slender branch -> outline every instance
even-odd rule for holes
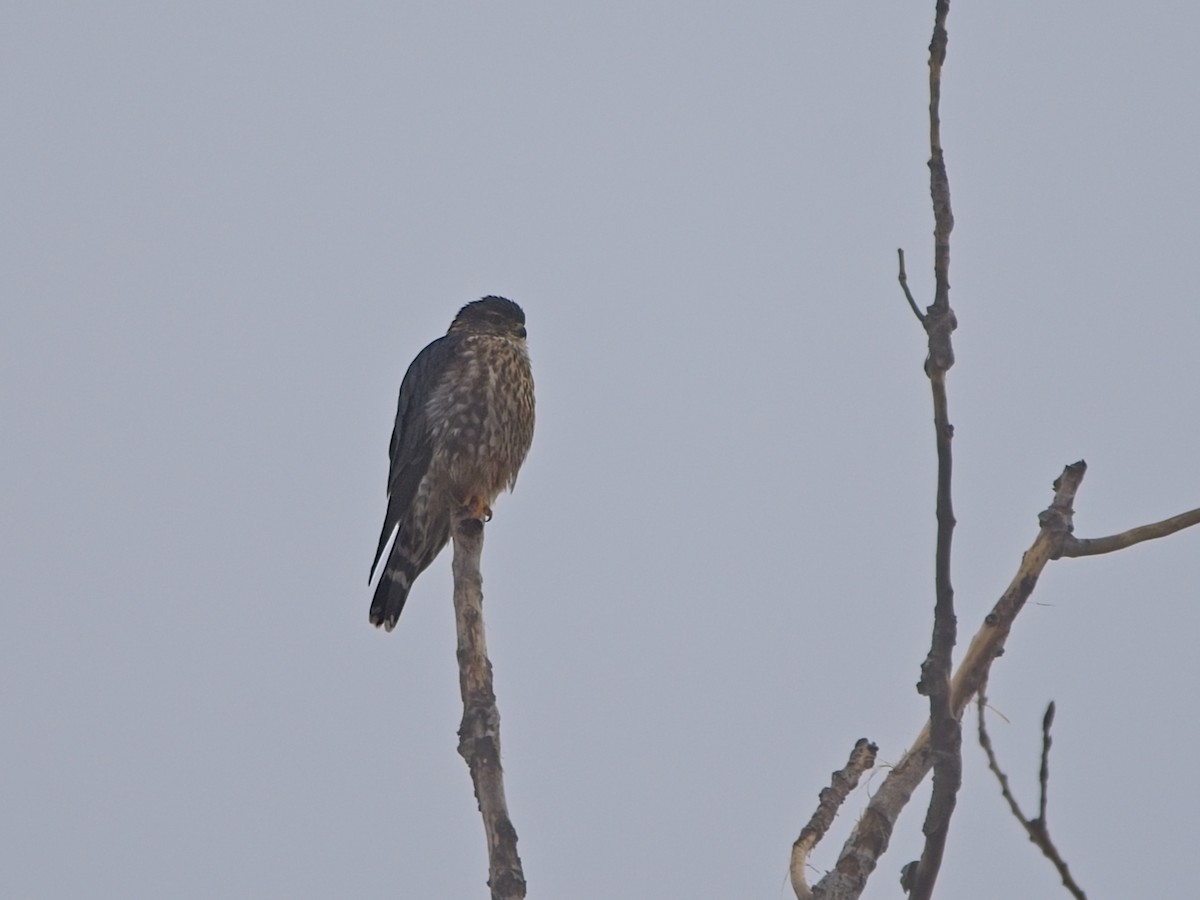
[[[830,787],[821,790],[816,811],[801,831],[793,846],[790,867],[791,881],[798,900],[812,900],[813,894],[806,881],[804,873],[808,857],[815,845],[823,838],[840,808],[851,791],[855,789],[863,773],[873,767],[878,747],[864,737],[856,742],[846,767],[833,773]]]
[[[950,234],[954,225],[950,201],[949,182],[944,160],[940,129],[940,104],[941,72],[946,56],[948,33],[945,26],[951,0],[937,0],[935,11],[935,23],[930,45],[929,106],[931,156],[929,164],[931,174],[931,196],[935,221],[935,289],[934,308],[943,313],[949,311],[949,290]]]
[[[985,714],[988,703],[985,690],[981,690],[978,694],[976,700],[977,704],[978,740],[988,760],[989,768],[996,776],[1000,786],[1003,799],[1007,802],[1011,811],[1016,818],[1024,824],[1026,820],[1012,791],[1007,775],[1000,769],[989,734],[986,727]]]
[[[905,295],[907,301],[916,318],[924,325],[925,321],[925,316],[920,310],[908,285],[905,265],[904,252],[902,248],[897,249],[899,265],[898,280]]]
[[[977,697],[978,729],[978,740],[987,757],[989,769],[995,774],[1000,785],[1002,794],[1013,815],[1023,827],[1032,842],[1037,846],[1056,868],[1066,889],[1078,900],[1086,900],[1086,895],[1070,874],[1068,867],[1050,838],[1046,816],[1048,785],[1048,760],[1051,743],[1050,730],[1054,716],[1055,707],[1052,701],[1048,706],[1042,722],[1043,739],[1039,775],[1039,816],[1031,821],[1025,816],[1012,792],[1008,778],[999,765],[985,722],[986,697],[982,688]]]
[[[487,653],[482,610],[482,580],[480,562],[483,543],[483,521],[471,517],[464,509],[456,518],[453,529],[454,552],[452,566],[461,692],[465,710],[459,730],[458,751],[468,765],[485,830],[489,861],[489,885],[493,900],[520,900],[526,896],[526,885],[516,846],[517,834],[507,811],[500,758],[499,714],[493,688],[492,669]]]
[[[923,828],[926,840],[919,863],[911,874],[910,900],[929,900],[940,869],[950,825],[962,779],[961,721],[951,708],[952,651],[957,638],[957,626],[950,575],[951,544],[955,524],[951,496],[952,457],[950,445],[953,431],[948,419],[944,370],[929,369],[934,399],[938,462],[937,509],[938,528],[935,570],[936,600],[931,648],[922,668],[918,690],[929,695],[931,743],[933,753],[933,788]]]
[[[1155,523],[1133,528],[1115,535],[1092,539],[1077,539],[1068,535],[1061,550],[1061,557],[1079,557],[1104,554],[1127,548],[1141,542],[1164,537],[1196,524],[1200,524],[1200,507],[1165,520]]]
[[[929,900],[938,875],[962,777],[961,722],[951,709],[950,688],[953,649],[958,638],[951,573],[951,552],[955,521],[952,502],[952,426],[949,421],[945,375],[954,362],[951,335],[957,323],[949,302],[949,255],[952,220],[949,183],[941,144],[939,111],[941,72],[945,60],[948,38],[945,26],[950,0],[937,0],[929,63],[931,195],[935,221],[934,236],[935,297],[922,322],[928,337],[928,355],[924,366],[932,387],[938,469],[936,506],[937,534],[935,562],[935,612],[930,650],[922,666],[918,691],[929,696],[931,740],[933,755],[933,789],[923,828],[926,840],[922,855],[911,875],[910,900]]]
[[[1055,713],[1055,705],[1052,700],[1048,705],[1042,721],[1042,734],[1043,740],[1041,758],[1041,763],[1039,769],[1039,811],[1038,820],[1046,828],[1046,815],[1047,807],[1049,772],[1048,763],[1051,744],[1051,728]]]

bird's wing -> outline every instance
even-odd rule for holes
[[[432,391],[444,378],[458,350],[459,336],[451,334],[433,341],[420,352],[408,368],[400,387],[397,415],[390,445],[390,466],[388,484],[388,506],[376,555],[371,567],[371,579],[389,539],[409,507],[430,464],[433,448],[426,406]]]

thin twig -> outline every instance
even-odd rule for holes
[[[489,861],[489,885],[493,900],[520,900],[526,896],[526,884],[516,846],[517,835],[508,813],[504,790],[500,748],[500,720],[493,687],[492,668],[488,658],[482,614],[482,580],[480,562],[483,543],[483,522],[464,513],[456,516],[453,531],[453,576],[460,683],[464,712],[459,731],[459,752],[468,765],[485,829]]]
[[[1200,523],[1200,507],[1162,521],[1133,528],[1115,535],[1091,539],[1077,539],[1072,536],[1067,537],[1061,550],[1061,557],[1079,557],[1104,554],[1127,548],[1141,542],[1167,536],[1185,528]]]
[[[1047,806],[1049,775],[1048,763],[1050,747],[1052,743],[1051,734],[1051,728],[1055,713],[1055,705],[1052,700],[1048,705],[1042,721],[1042,733],[1043,741],[1042,745],[1041,762],[1039,769],[1039,811],[1038,820],[1045,828],[1047,821],[1046,816]]]
[[[899,265],[898,280],[900,285],[904,293],[909,306],[920,323],[925,324],[925,316],[920,310],[908,285],[905,264],[904,252],[902,248],[897,249]]]
[[[791,881],[798,900],[811,900],[813,894],[806,881],[804,872],[808,857],[814,847],[823,838],[850,792],[855,789],[863,773],[873,767],[878,747],[864,737],[856,742],[846,767],[833,773],[830,786],[820,791],[818,806],[810,820],[802,829],[793,847],[790,865]]]
[[[1003,796],[1013,815],[1025,830],[1030,839],[1056,868],[1064,886],[1077,900],[1086,900],[1086,895],[1070,874],[1068,867],[1050,838],[1046,816],[1048,785],[1048,760],[1051,743],[1050,730],[1054,716],[1055,707],[1053,701],[1049,704],[1043,718],[1042,729],[1043,740],[1039,773],[1039,816],[1031,821],[1025,816],[1012,792],[1008,777],[1000,767],[985,723],[986,697],[982,689],[977,697],[978,729],[978,740],[987,758],[989,768],[997,778]]]
[[[987,757],[990,769],[996,776],[1000,786],[1003,799],[1008,803],[1010,810],[1019,821],[1025,822],[1023,814],[1011,790],[1009,779],[1006,774],[1000,768],[996,759],[993,746],[985,722],[985,713],[988,701],[984,690],[981,690],[977,696],[978,740]]]

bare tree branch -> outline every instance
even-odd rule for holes
[[[929,900],[939,871],[962,776],[961,723],[950,707],[950,682],[953,650],[958,635],[951,578],[951,551],[955,521],[952,502],[952,426],[949,421],[945,375],[954,362],[951,336],[957,322],[949,301],[949,264],[950,234],[953,228],[949,183],[940,136],[940,85],[948,38],[945,26],[950,0],[937,0],[929,60],[930,184],[935,223],[934,234],[935,297],[922,320],[929,341],[925,370],[932,387],[938,470],[936,498],[935,612],[930,650],[922,666],[918,690],[929,697],[931,738],[933,754],[933,790],[923,829],[927,840],[917,867],[911,871],[911,900]],[[908,296],[906,278],[901,282]]]
[[[1054,485],[1054,496],[1050,506],[1039,514],[1039,533],[1023,556],[1016,574],[971,641],[951,681],[950,700],[952,714],[960,718],[965,707],[985,684],[993,662],[1002,655],[1012,626],[1031,595],[1047,562],[1063,555],[1062,550],[1073,530],[1073,502],[1086,471],[1086,463],[1082,461],[1066,466]],[[845,844],[834,868],[813,887],[813,897],[823,900],[854,900],[861,895],[868,879],[888,845],[897,818],[934,763],[928,722],[903,758],[890,771],[872,797]]]
[[[1087,467],[1082,461],[1066,467],[1054,484],[1055,494],[1051,505],[1039,515],[1040,529],[1030,548],[1025,552],[1018,571],[973,638],[950,684],[950,706],[952,715],[959,719],[965,706],[985,682],[993,660],[1002,654],[1014,621],[1031,594],[1044,567],[1061,546],[1073,526],[1073,500]],[[845,844],[834,868],[813,887],[813,896],[822,900],[853,900],[861,895],[868,879],[888,845],[896,820],[914,791],[933,766],[934,755],[928,722],[904,757],[889,772],[870,801]]]
[[[954,224],[950,201],[949,182],[943,154],[940,131],[940,104],[941,72],[945,61],[949,35],[946,29],[950,0],[937,0],[933,33],[930,45],[929,107],[931,157],[928,164],[931,172],[931,196],[935,221],[935,289],[934,308],[943,314],[949,312],[949,289],[950,235]],[[952,357],[941,366],[947,369],[953,364]]]
[[[459,731],[459,753],[468,764],[485,829],[489,860],[489,885],[493,900],[520,900],[526,896],[526,884],[516,846],[517,835],[507,811],[500,757],[499,715],[493,688],[492,669],[487,653],[482,612],[482,580],[480,562],[483,543],[483,523],[463,510],[456,517],[453,530],[454,549],[452,566],[461,691],[464,712]]]
[[[954,520],[950,489],[952,468],[951,441],[954,433],[948,417],[946,374],[955,363],[951,337],[958,323],[949,301],[950,236],[954,225],[948,177],[940,133],[940,88],[948,41],[946,26],[950,0],[936,0],[935,21],[930,47],[930,186],[934,217],[934,301],[922,314],[909,288],[903,250],[898,250],[898,280],[910,307],[926,331],[929,349],[924,368],[931,384],[938,456],[936,586],[935,616],[930,651],[923,665],[918,689],[930,698],[930,718],[908,751],[883,780],[847,839],[835,866],[810,891],[803,880],[803,864],[819,836],[804,844],[805,832],[793,847],[793,886],[800,900],[856,900],[890,841],[898,817],[929,770],[934,769],[933,792],[924,827],[926,843],[920,860],[904,867],[902,885],[912,898],[929,899],[936,880],[961,779],[961,716],[966,705],[985,683],[992,664],[1002,653],[1016,617],[1024,607],[1049,559],[1106,552],[1163,535],[1200,521],[1200,511],[1092,543],[1073,539],[1073,501],[1087,468],[1083,461],[1067,466],[1054,484],[1054,499],[1039,516],[1039,531],[1011,582],[972,639],[956,671],[950,676],[956,627],[949,567]],[[1044,724],[1044,778],[1048,780],[1049,716]]]
[[[934,769],[932,793],[923,829],[927,840],[919,863],[913,874],[910,895],[913,900],[929,900],[938,874],[962,776],[961,722],[951,707],[952,652],[958,635],[950,571],[952,537],[955,524],[951,494],[952,461],[951,444],[953,429],[948,419],[945,371],[927,366],[933,391],[938,468],[936,515],[938,525],[935,568],[935,613],[930,651],[922,665],[918,690],[929,696],[931,739]]]
[[[1157,523],[1136,527],[1115,535],[1092,539],[1078,539],[1068,535],[1059,554],[1063,557],[1079,557],[1104,554],[1127,548],[1141,542],[1167,536],[1185,528],[1200,523],[1200,507]]]
[[[1055,866],[1067,890],[1078,900],[1086,900],[1086,895],[1070,874],[1068,867],[1050,838],[1046,815],[1048,787],[1048,761],[1051,742],[1050,731],[1056,707],[1052,701],[1048,706],[1042,722],[1043,741],[1039,774],[1039,816],[1031,821],[1025,816],[1013,794],[1007,776],[1000,767],[989,735],[986,728],[985,713],[987,702],[984,690],[980,689],[977,700],[978,728],[978,740],[987,757],[989,768],[996,776],[1001,788],[1002,795],[1008,804],[1013,815],[1023,827],[1031,840]]]
[[[855,789],[863,773],[873,767],[878,747],[864,737],[857,741],[846,766],[832,775],[831,785],[820,792],[817,810],[803,828],[793,846],[790,867],[791,881],[798,900],[812,900],[813,894],[805,878],[805,869],[808,857],[815,845],[823,838],[849,793]]]

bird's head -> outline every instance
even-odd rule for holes
[[[449,329],[449,333],[462,332],[476,334],[490,334],[522,338],[526,337],[525,316],[521,308],[517,303],[499,296],[486,296],[479,300],[469,303],[458,312]]]

